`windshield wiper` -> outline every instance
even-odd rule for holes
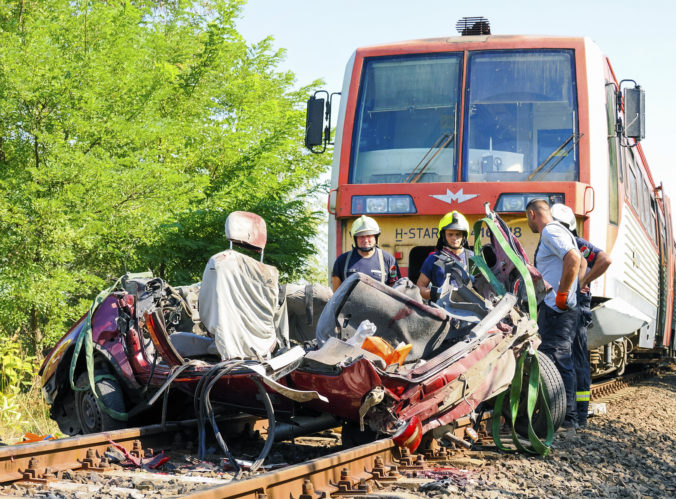
[[[404,183],[414,183],[418,181],[426,169],[441,151],[443,149],[449,146],[453,141],[455,136],[455,132],[447,133],[449,132],[443,132],[440,136],[429,149],[428,149],[419,162],[405,180]],[[437,151],[430,155],[436,147]]]
[[[578,134],[573,133],[555,150],[532,172],[528,175],[527,180],[530,181],[534,179],[538,174],[542,173],[543,175],[548,173],[562,161],[574,148],[584,134]],[[557,160],[547,167],[546,171],[541,171],[553,158],[558,156]],[[569,145],[566,151],[559,155],[560,152]]]

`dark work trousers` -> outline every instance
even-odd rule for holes
[[[570,308],[565,311],[557,311],[542,303],[538,312],[538,327],[542,342],[538,350],[547,355],[555,364],[562,378],[566,394],[566,412],[565,421],[572,424],[576,423],[576,377],[573,356],[573,342],[578,324],[578,307]]]
[[[584,293],[578,292],[577,296],[579,311],[578,325],[575,337],[573,343],[573,357],[576,375],[577,423],[581,426],[586,426],[590,399],[590,370],[587,341],[587,329],[591,323],[591,293]]]

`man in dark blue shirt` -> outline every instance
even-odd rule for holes
[[[444,267],[437,264],[439,260],[448,260],[457,262],[467,272],[469,268],[469,260],[473,253],[468,247],[467,239],[469,234],[469,225],[465,217],[459,211],[453,211],[444,215],[440,221],[438,227],[439,238],[437,242],[436,251],[428,256],[423,263],[417,283],[423,298],[434,302],[439,299],[440,289],[446,278]],[[451,282],[454,286],[459,286],[452,277]]]
[[[350,232],[354,241],[354,247],[351,251],[341,254],[335,261],[332,272],[332,286],[334,293],[345,279],[351,275],[358,272],[368,275],[374,279],[390,286],[396,282],[401,276],[399,268],[394,257],[390,254],[377,247],[377,242],[380,231],[378,223],[372,218],[363,215],[354,221]]]
[[[612,262],[609,255],[588,241],[577,236],[577,225],[574,212],[568,207],[562,204],[554,204],[551,209],[553,218],[569,229],[575,238],[579,250],[586,263],[587,271],[580,279],[577,297],[580,312],[576,334],[573,345],[573,353],[576,375],[576,396],[577,422],[578,426],[583,427],[587,425],[587,420],[590,397],[590,370],[587,341],[587,329],[591,324],[592,320],[591,311],[591,292],[589,288],[589,284],[604,273]]]

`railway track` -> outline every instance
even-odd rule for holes
[[[102,497],[178,497],[209,498],[226,497],[259,499],[272,498],[302,498],[355,496],[381,492],[394,484],[416,490],[426,481],[448,477],[462,478],[458,467],[481,466],[486,458],[499,459],[501,455],[489,450],[492,442],[483,422],[477,444],[470,450],[462,442],[469,419],[459,421],[454,435],[441,440],[430,439],[418,454],[412,455],[396,447],[390,438],[343,450],[335,436],[299,438],[294,441],[275,444],[293,450],[294,460],[283,460],[279,451],[265,472],[254,474],[246,472],[235,481],[232,470],[222,456],[212,454],[201,461],[195,457],[195,421],[157,425],[101,433],[50,441],[0,447],[0,496],[14,495],[40,497],[50,492],[56,497],[83,497],[83,491],[93,492]],[[646,373],[637,373],[591,385],[592,399],[601,399],[646,377]],[[256,455],[256,450],[250,449],[243,455]],[[308,454],[307,445],[315,448],[313,454]]]
[[[660,370],[657,368],[653,368],[642,371],[633,373],[627,373],[621,376],[618,376],[611,379],[591,384],[590,393],[592,401],[601,400],[608,396],[613,394],[642,380],[655,375]]]
[[[262,498],[319,497],[322,493],[327,497],[358,495],[384,489],[393,484],[417,488],[423,482],[458,474],[457,465],[482,464],[477,458],[484,453],[471,451],[447,439],[442,446],[437,440],[430,440],[423,451],[414,455],[395,446],[391,439],[381,440],[345,450],[341,449],[334,437],[326,437],[335,443],[322,448],[325,455],[307,460],[307,449],[298,451],[305,441],[299,437],[295,443],[281,442],[276,446],[292,445],[298,453],[296,463],[280,463],[268,465],[268,471],[254,475],[245,473],[239,480],[233,480],[234,474],[223,457],[214,455],[200,461],[194,454],[194,422],[127,429],[56,440],[0,447],[0,496],[43,497],[50,492],[55,497],[91,497],[92,492],[101,497],[181,497],[212,498],[221,497]],[[464,435],[470,419],[461,420],[455,435]],[[488,444],[490,439],[483,429],[481,443]],[[255,450],[249,449],[249,455],[255,455]]]

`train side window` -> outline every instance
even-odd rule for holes
[[[606,103],[607,117],[608,139],[609,165],[609,222],[613,224],[617,224],[619,220],[619,206],[618,163],[618,144],[615,127],[616,120],[615,113],[616,96],[613,84],[606,84]]]
[[[666,225],[665,216],[659,207],[656,202],[654,206],[659,224],[659,234],[663,257],[666,261],[668,257],[668,249],[669,235],[669,227]]]
[[[663,240],[664,237],[662,233],[662,224],[658,225],[657,215],[656,208],[656,203],[654,198],[651,203],[651,207],[652,225],[651,223],[653,241],[657,244],[659,244],[658,238]]]
[[[630,187],[630,195],[631,203],[637,213],[640,213],[639,204],[639,197],[637,179],[637,175],[633,165],[629,159],[628,166],[628,175]]]
[[[643,202],[641,206],[641,220],[643,223],[643,227],[652,235],[653,232],[650,229],[651,224],[650,213],[650,191],[644,179],[643,183]]]
[[[630,157],[631,152],[624,155],[623,167],[625,170],[625,179],[624,183],[625,189],[625,198],[630,200],[630,175],[629,171],[630,169],[629,165]]]

